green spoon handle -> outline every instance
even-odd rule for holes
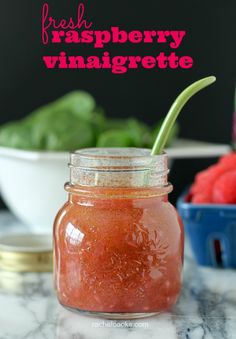
[[[210,76],[199,80],[195,82],[189,86],[182,92],[180,94],[176,99],[172,105],[161,127],[154,144],[151,153],[152,156],[162,153],[168,139],[171,130],[180,112],[189,99],[198,92],[202,89],[206,87],[215,82],[216,78],[214,76]]]

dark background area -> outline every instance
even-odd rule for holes
[[[105,108],[108,116],[119,117],[135,116],[152,125],[167,112],[170,105],[178,93],[191,82],[208,75],[214,75],[218,78],[216,83],[193,98],[184,109],[179,119],[181,137],[221,143],[231,143],[233,103],[235,80],[235,20],[236,4],[235,0],[219,1],[170,1],[166,2],[153,0],[149,1],[84,1],[86,8],[86,17],[93,22],[93,29],[108,29],[113,25],[128,30],[139,29],[172,30],[186,30],[187,34],[179,48],[173,51],[178,55],[191,55],[195,61],[193,69],[165,70],[156,69],[146,70],[129,70],[127,74],[120,75],[112,74],[110,70],[52,70],[46,69],[42,60],[43,55],[57,55],[61,50],[73,55],[101,55],[102,51],[94,50],[92,46],[74,45],[70,46],[54,45],[43,46],[41,42],[41,8],[44,1],[18,0],[1,1],[0,21],[1,43],[0,66],[0,123],[21,118],[37,107],[58,97],[73,89],[84,89],[92,93],[100,104]],[[173,201],[187,184],[191,182],[195,173],[216,160],[198,159],[196,160],[177,160],[173,166],[170,179],[175,187],[175,193],[171,195]],[[158,55],[162,50],[169,54],[171,50],[157,44],[150,45],[146,44],[134,45],[122,45],[108,46],[103,50],[107,50],[113,55]],[[51,12],[57,18],[75,16],[79,1],[49,0]]]

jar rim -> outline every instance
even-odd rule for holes
[[[155,167],[163,163],[167,163],[167,153],[162,153],[161,155],[157,155],[151,156],[151,149],[130,147],[128,148],[101,148],[97,148],[86,148],[78,150],[71,153],[70,158],[70,162],[69,167],[80,168],[85,168],[89,169],[96,168],[96,169],[109,168],[118,169],[130,167],[142,169],[146,169],[151,167]]]
[[[151,156],[151,150],[143,148],[85,148],[71,153],[69,166],[70,168],[70,182],[73,184],[78,184],[86,186],[124,186],[129,187],[149,185],[147,186],[165,185],[167,181],[168,169],[168,158],[166,153],[159,155]]]
[[[161,154],[155,155],[151,155],[151,149],[146,148],[128,147],[100,147],[94,148],[96,147],[92,148],[83,148],[70,153],[72,154],[71,155],[79,156],[83,158],[89,158],[87,159],[96,158],[113,158],[117,159],[122,158],[128,159],[129,158],[135,159],[133,158],[141,159],[146,158],[151,159],[149,158],[156,159],[161,158],[166,156],[168,155],[164,152]]]

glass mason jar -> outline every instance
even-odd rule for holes
[[[68,200],[59,212],[55,220],[54,229],[54,279],[59,301],[66,308],[112,319],[130,319],[152,315],[168,309],[176,303],[181,287],[181,277],[183,254],[183,229],[176,210],[168,201],[168,194],[173,188],[167,181],[168,171],[166,154],[155,156],[150,156],[150,150],[133,148],[92,148],[78,151],[71,154],[70,169],[70,182],[64,186],[69,195]]]

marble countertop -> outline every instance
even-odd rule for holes
[[[52,286],[52,277],[51,273],[36,274],[32,273],[20,274],[0,271],[0,339],[90,339],[99,338],[106,339],[110,338],[115,339],[121,338],[136,339],[158,338],[163,339],[236,339],[236,270],[219,270],[200,267],[196,265],[188,248],[185,255],[184,276],[184,282],[181,297],[172,312],[141,320],[125,321],[112,321],[89,317],[72,313],[66,310],[58,304]],[[6,212],[0,212],[0,235],[15,231],[30,231],[27,227],[18,223],[16,219]]]

